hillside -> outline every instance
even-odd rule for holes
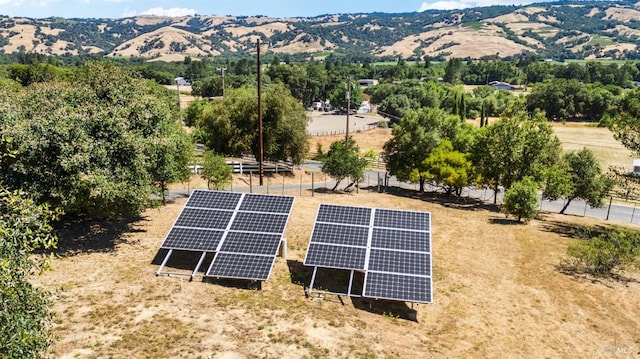
[[[566,1],[525,6],[494,6],[452,11],[432,11],[397,14],[374,13],[326,15],[312,18],[283,18],[216,16],[160,17],[151,16],[117,19],[66,19],[58,18],[36,19],[0,16],[0,51],[7,53],[29,51],[52,55],[76,55],[97,54],[105,56],[136,56],[164,60],[179,60],[187,56],[245,55],[254,51],[256,38],[269,43],[271,52],[283,54],[304,54],[318,58],[332,52],[341,53],[359,52],[382,57],[401,57],[408,59],[429,55],[434,58],[462,57],[479,58],[488,56],[509,57],[525,53],[556,59],[610,58],[637,59],[640,40],[640,3],[629,1],[574,2]]]

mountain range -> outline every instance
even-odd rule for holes
[[[523,6],[494,6],[457,10],[446,10],[391,14],[387,13],[334,14],[308,18],[288,18],[213,16],[202,15],[179,17],[142,16],[118,19],[67,19],[54,17],[42,19],[0,16],[0,52],[7,54],[19,52],[33,52],[51,55],[97,55],[109,57],[139,57],[168,61],[181,61],[187,56],[243,56],[255,52],[257,38],[268,45],[271,53],[321,58],[332,53],[364,53],[379,57],[418,59],[427,55],[434,59],[496,57],[505,58],[529,54],[555,59],[640,59],[640,2],[624,1],[564,1]]]

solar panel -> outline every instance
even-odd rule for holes
[[[176,227],[172,228],[162,246],[162,248],[169,249],[189,250],[210,251],[215,251],[218,246],[220,241],[224,235],[224,231],[218,230],[205,229],[189,228]]]
[[[293,196],[282,196],[199,190],[194,190],[161,246],[165,249],[216,253],[205,276],[258,280],[266,280],[270,273],[287,224],[294,200]]]
[[[413,231],[395,230],[383,228],[373,228],[371,247],[411,251],[430,252],[430,245],[429,241],[425,240],[425,233]]]
[[[200,208],[219,209],[234,210],[242,197],[242,193],[226,192],[211,191],[195,190],[190,196],[185,206],[185,207]]]
[[[365,271],[362,295],[375,298],[401,300],[417,302],[430,302],[432,286],[431,279],[431,230],[430,213],[426,212],[342,206],[321,204],[318,213],[303,265],[318,267]]]
[[[258,254],[274,256],[276,255],[280,242],[281,236],[277,234],[268,234],[244,232],[229,232],[225,238],[220,250],[221,252]]]
[[[428,303],[432,302],[432,297],[431,278],[422,276],[414,276],[375,272],[368,272],[366,276],[365,281],[363,296],[381,299],[385,299],[398,300],[421,303]]]
[[[205,209],[193,208],[184,208],[174,225],[175,226],[198,228],[215,229],[226,229],[227,226],[231,219],[233,212],[227,211]]]
[[[256,280],[267,280],[271,271],[275,260],[275,256],[267,256],[247,254],[227,253],[218,253],[215,257],[206,275],[211,277]]]
[[[426,212],[408,211],[384,209],[376,209],[375,213],[374,226],[377,227],[404,229],[409,229],[421,231],[429,231],[430,225],[430,214]]]
[[[367,246],[369,228],[365,227],[358,227],[321,223],[316,223],[312,235],[312,242],[317,243],[339,244],[346,245],[363,247]]]
[[[283,233],[288,220],[288,215],[267,213],[241,212],[238,211],[229,229],[238,231],[251,232]]]
[[[304,265],[311,266],[319,266],[329,268],[346,269],[361,270],[365,269],[366,248],[362,247],[342,246],[311,243],[309,247],[304,261]]]
[[[429,275],[429,256],[424,255],[424,253],[414,252],[395,251],[376,249],[372,248],[370,251],[368,270],[391,273],[422,275]]]
[[[246,195],[242,202],[239,209],[241,211],[263,212],[272,213],[289,214],[291,208],[295,197],[287,196],[265,195]]]
[[[347,224],[369,226],[370,224],[371,213],[372,209],[371,208],[357,207],[351,207],[325,204],[321,204],[316,221],[319,222],[325,222],[337,224]]]

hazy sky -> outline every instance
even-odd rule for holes
[[[441,1],[405,0],[322,0],[318,1],[304,0],[115,0],[0,0],[0,15],[40,18],[55,16],[69,18],[120,18],[148,14],[168,16],[198,15],[233,15],[238,16],[263,15],[273,17],[310,17],[327,14],[346,13],[364,13],[377,12],[396,13],[421,11],[429,9],[456,9],[480,6],[497,5],[527,4],[534,1],[518,0],[445,0]]]

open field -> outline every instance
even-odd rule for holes
[[[288,256],[277,260],[272,274],[259,291],[234,282],[188,281],[183,278],[153,275],[159,266],[152,263],[160,245],[186,199],[182,198],[161,208],[147,210],[140,218],[104,223],[84,223],[62,230],[59,257],[52,262],[53,269],[34,280],[55,293],[57,318],[55,330],[58,339],[52,348],[51,356],[65,358],[348,358],[414,358],[418,357],[475,358],[634,358],[640,351],[640,271],[623,272],[624,281],[598,280],[566,274],[556,269],[564,257],[575,227],[607,225],[597,220],[546,213],[526,226],[512,223],[493,206],[467,198],[458,202],[432,195],[419,195],[410,191],[376,193],[361,189],[358,194],[290,193],[297,196],[287,230]],[[309,281],[311,272],[302,263],[319,203],[329,203],[432,212],[433,244],[434,304],[422,305],[344,298],[344,305],[334,296],[325,296],[323,301],[304,297],[303,285]],[[556,131],[575,141],[597,141],[604,151],[598,157],[624,162],[599,128],[566,126]],[[362,148],[377,150],[388,137],[391,130],[353,133]],[[328,136],[310,140],[332,142]],[[409,319],[415,309],[417,321]],[[236,178],[238,184],[247,179]]]

